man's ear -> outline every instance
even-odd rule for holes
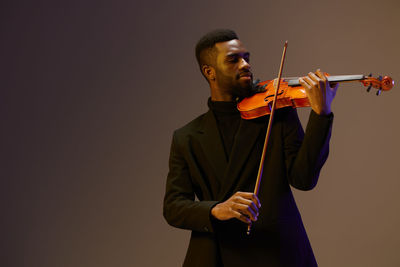
[[[212,81],[215,80],[216,74],[215,75],[215,70],[212,66],[208,65],[202,65],[202,71],[204,75],[207,79],[208,81]]]

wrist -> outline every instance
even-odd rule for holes
[[[330,115],[332,112],[331,113],[331,109],[330,107],[327,107],[323,108],[316,108],[314,109],[313,107],[313,110],[316,114],[324,116]]]
[[[212,217],[217,218],[216,214],[217,216],[217,212],[218,206],[220,204],[215,205],[211,210],[211,213]]]

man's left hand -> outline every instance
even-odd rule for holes
[[[326,76],[318,69],[315,73],[310,72],[306,77],[299,78],[299,83],[304,87],[312,109],[319,115],[327,115],[331,113],[331,104],[336,94],[337,89],[339,84],[335,83],[330,84],[327,80]]]

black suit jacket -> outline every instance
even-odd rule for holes
[[[237,191],[253,192],[269,116],[253,120],[241,120],[228,163],[226,159],[222,142],[213,112],[209,111],[174,132],[171,149],[164,205],[164,216],[170,225],[192,231],[189,247],[185,259],[184,266],[255,266],[316,266],[316,262],[289,185],[302,190],[310,190],[316,185],[320,170],[327,157],[333,116],[320,116],[311,111],[305,135],[298,118],[296,110],[290,107],[276,110],[273,126],[267,150],[259,196],[262,205],[258,219],[253,225],[251,235],[246,235],[247,225],[236,219],[225,221],[216,221],[210,214],[212,207],[218,203],[224,201]]]

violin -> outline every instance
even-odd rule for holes
[[[237,107],[240,112],[243,119],[254,119],[271,113],[272,104],[274,97],[276,84],[276,80],[269,80],[261,82],[256,81],[256,87],[263,89],[263,91],[245,99],[238,103]],[[281,78],[280,83],[279,91],[277,92],[276,109],[292,106],[293,108],[306,107],[310,106],[304,87],[301,86],[299,82],[299,77],[291,77],[289,78]],[[377,95],[380,95],[381,91],[388,91],[394,86],[394,82],[392,78],[388,76],[374,78],[371,74],[367,76],[363,75],[345,75],[331,76],[326,73],[324,73],[327,78],[328,82],[336,83],[341,82],[350,82],[359,81],[366,87],[368,92],[373,88],[377,89]]]
[[[257,82],[256,86],[265,90],[250,97],[244,99],[238,103],[237,107],[240,112],[243,119],[252,119],[264,116],[270,114],[268,125],[262,152],[254,190],[254,194],[258,196],[266,153],[269,138],[275,110],[284,107],[308,107],[310,104],[304,87],[300,85],[298,77],[294,78],[281,78],[288,42],[286,41],[284,45],[278,77],[276,80],[269,80],[259,83]],[[340,82],[361,81],[364,86],[368,86],[368,93],[372,87],[378,89],[377,95],[380,95],[381,91],[385,91],[389,90],[393,87],[394,83],[393,79],[388,76],[383,77],[373,78],[371,74],[369,76],[359,75],[349,75],[331,76],[326,73],[323,74],[327,77],[327,82],[337,83]],[[247,235],[251,233],[252,222],[247,226]]]

